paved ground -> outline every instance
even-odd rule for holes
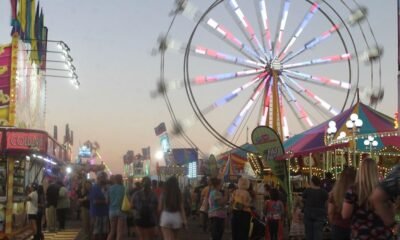
[[[45,240],[71,240],[75,239],[79,231],[79,229],[67,229],[64,231],[62,231],[54,233],[50,233],[44,232]]]

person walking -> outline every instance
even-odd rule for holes
[[[79,239],[85,240],[89,240],[91,235],[90,232],[90,219],[89,210],[90,208],[89,193],[92,186],[91,182],[87,180],[84,180],[81,185],[82,185],[79,189],[78,193],[77,193],[80,206],[80,218],[82,221],[82,228],[79,234]]]
[[[106,199],[107,191],[106,187],[107,181],[107,174],[104,172],[97,172],[97,178],[96,183],[92,187],[89,194],[90,204],[90,213],[92,229],[92,236],[93,240],[106,240],[109,230],[108,208]]]
[[[225,224],[225,219],[227,215],[225,205],[227,201],[227,197],[228,193],[221,192],[221,180],[217,178],[211,178],[210,183],[211,181],[211,187],[208,202],[209,200],[209,207],[208,214],[211,236],[211,240],[221,240],[223,236]]]
[[[38,185],[37,188],[36,193],[37,191],[37,197],[38,201],[37,208],[38,209],[36,217],[36,233],[34,237],[34,240],[40,240],[44,239],[44,236],[42,230],[42,223],[43,215],[45,212],[45,198],[44,189],[42,185]]]
[[[352,167],[345,167],[341,173],[338,180],[334,185],[332,190],[329,194],[328,205],[328,219],[331,226],[331,233],[332,239],[343,240],[350,240],[351,230],[350,226],[351,222],[350,219],[343,219],[341,214],[342,210],[343,202],[347,191],[354,183],[356,175],[356,170]]]
[[[49,232],[55,232],[56,230],[56,211],[59,194],[59,188],[60,188],[53,180],[49,180],[49,185],[46,191],[46,225]]]
[[[37,231],[37,221],[38,205],[38,201],[37,184],[33,183],[28,189],[27,206],[27,212],[28,216],[29,224],[33,230],[34,234],[36,235]]]
[[[208,179],[206,179],[207,185],[201,190],[200,199],[200,209],[199,207],[201,226],[204,232],[208,232],[208,211],[209,205],[208,207],[208,202],[210,187],[210,180]]]
[[[114,177],[112,185],[108,189],[108,193],[107,200],[109,207],[110,231],[107,240],[121,240],[125,237],[126,227],[125,229],[126,223],[126,214],[121,211],[122,204],[125,193],[125,187],[123,186],[123,182],[122,175],[118,174]]]
[[[252,200],[250,194],[247,190],[250,184],[248,178],[241,177],[238,182],[238,189],[235,190],[232,195],[233,204],[232,207],[232,240],[249,240],[250,222],[251,216],[250,209]]]
[[[158,202],[156,194],[151,190],[151,181],[149,177],[144,177],[142,180],[142,185],[143,189],[140,190],[135,193],[132,198],[132,205],[135,211],[136,211],[135,222],[139,240],[152,240],[157,234],[157,228],[156,230],[157,222],[157,214]]]
[[[284,211],[285,211],[283,202],[280,199],[280,194],[278,189],[275,188],[270,190],[270,197],[271,199],[266,201],[265,204],[265,210],[267,222],[266,240],[282,240],[283,236],[279,234],[279,229],[284,227],[283,226],[283,221]]]
[[[386,226],[393,227],[397,224],[396,231],[397,229],[397,238],[400,239],[399,228],[400,221],[398,222],[400,211],[400,164],[397,164],[392,170],[378,186],[372,191],[371,201],[376,213],[382,220]],[[396,224],[395,217],[398,219]]]
[[[380,240],[385,240],[392,239],[393,235],[390,227],[385,225],[381,217],[376,214],[370,199],[374,190],[378,185],[378,171],[376,161],[370,158],[366,158],[361,161],[359,170],[356,176],[355,184],[349,188],[345,196],[342,208],[342,215],[343,219],[351,219],[351,239]]]
[[[302,195],[304,203],[304,212],[305,234],[307,240],[319,240],[323,239],[323,228],[327,218],[327,214],[326,205],[327,207],[328,194],[325,190],[320,188],[321,184],[320,178],[312,175],[310,185],[312,187],[305,189]]]
[[[176,177],[170,177],[165,183],[163,192],[161,196],[161,200],[158,206],[158,209],[161,214],[160,221],[160,225],[163,237],[164,240],[177,240],[179,232],[182,227],[187,228],[187,221],[185,213],[183,199],[181,191],[180,192],[178,181]]]
[[[65,230],[65,226],[66,222],[67,214],[70,209],[70,201],[68,193],[68,189],[65,186],[62,181],[58,181],[57,183],[60,187],[59,189],[59,193],[57,203],[57,216],[59,223],[59,230]]]
[[[302,199],[300,196],[296,195],[294,197],[294,201],[292,213],[292,221],[290,225],[290,230],[289,235],[290,239],[297,240],[301,240],[303,239],[305,234],[304,224],[303,217],[304,219],[303,208]]]

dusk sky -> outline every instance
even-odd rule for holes
[[[74,133],[75,142],[74,149],[75,154],[79,145],[87,140],[96,141],[100,144],[100,153],[113,172],[122,172],[122,157],[128,149],[140,153],[142,148],[150,146],[152,155],[160,149],[159,138],[155,136],[154,129],[159,123],[166,122],[167,128],[171,129],[171,122],[166,105],[161,98],[152,98],[149,93],[154,90],[160,75],[160,57],[151,55],[152,49],[157,46],[157,38],[167,31],[171,19],[169,15],[175,1],[165,0],[41,0],[40,4],[44,11],[45,23],[49,30],[49,40],[63,40],[70,47],[81,85],[78,91],[65,79],[47,77],[46,130],[52,134],[53,125],[58,125],[60,134],[64,133],[65,124],[69,124]],[[382,83],[385,89],[385,97],[377,109],[392,117],[397,108],[397,51],[396,0],[361,0],[357,2],[368,8],[368,19],[379,44],[384,50],[382,61]],[[166,54],[166,79],[183,80],[182,54],[178,53]],[[0,44],[5,44],[11,41],[9,24],[10,18],[9,0],[0,0]],[[213,137],[204,131],[201,125],[197,123],[189,133],[202,151],[207,152],[216,141]],[[194,24],[184,17],[178,16],[170,34],[182,42],[186,42]],[[172,93],[171,102],[184,119],[192,114],[185,92],[182,88],[178,93]],[[208,34],[203,31],[195,41],[204,45],[208,43],[216,48],[225,49],[224,43],[212,38],[204,37]],[[207,68],[213,69],[212,61],[199,64],[197,72],[205,75],[211,72],[201,72]],[[203,9],[214,1],[208,0],[192,0],[193,3]],[[172,139],[172,147],[189,147],[181,139]],[[290,10],[288,19],[304,16],[305,12]],[[218,88],[209,92],[199,92],[197,96],[214,101],[210,95]],[[253,6],[252,0],[238,0],[239,4]],[[312,38],[322,32],[309,30],[307,34]],[[337,98],[333,97],[329,102],[340,109],[340,103],[336,103]],[[354,33],[357,44],[362,38],[359,33]],[[56,59],[60,56],[48,53],[48,59]],[[224,111],[228,112],[240,110],[228,106]],[[302,130],[295,127],[291,131],[292,135]],[[55,45],[49,42],[48,49],[55,49]],[[226,13],[220,17],[225,20],[230,15]],[[339,0],[330,1],[332,5],[339,4]],[[333,39],[327,46],[336,46]],[[335,95],[327,91],[321,95]],[[361,87],[371,84],[360,82]],[[214,71],[211,73],[222,73],[225,71]],[[226,115],[221,113],[216,119]],[[298,26],[297,21],[292,28]],[[361,72],[365,66],[361,64]],[[216,20],[221,15],[216,14]],[[320,28],[325,29],[329,24]],[[343,53],[337,50],[336,54]]]

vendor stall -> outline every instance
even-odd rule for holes
[[[354,106],[329,120],[313,128],[294,136],[283,143],[287,154],[283,157],[290,159],[290,167],[292,174],[301,173],[307,175],[317,174],[322,176],[325,171],[340,172],[344,164],[358,166],[363,156],[369,155],[378,160],[379,167],[383,169],[391,168],[393,164],[397,162],[400,155],[398,151],[400,143],[400,137],[398,136],[398,130],[394,128],[394,119],[366,105],[361,102],[357,102]],[[352,114],[357,114],[358,118],[362,121],[362,125],[355,131],[346,125]],[[327,130],[331,121],[335,122],[337,130],[328,140]],[[364,144],[369,138],[373,138],[376,143],[376,146]]]
[[[10,128],[0,128],[0,177],[2,181],[0,181],[0,239],[7,237],[18,237],[22,239],[32,234],[30,226],[27,226],[26,201],[26,187],[35,182],[41,184],[46,177],[56,177],[61,173],[60,169],[68,159],[65,159],[66,153],[63,147],[59,144],[44,131],[26,129]]]

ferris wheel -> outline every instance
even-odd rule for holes
[[[374,99],[382,97],[380,57],[383,51],[378,45],[367,17],[367,9],[359,5],[356,1],[292,0],[269,1],[265,0],[218,0],[207,6],[198,6],[187,0],[176,0],[172,13],[173,19],[167,33],[160,37],[158,49],[162,56],[161,79],[158,85],[158,92],[167,98],[176,133],[182,134],[198,121],[220,142],[230,147],[239,147],[237,143],[243,140],[244,129],[266,126],[273,128],[283,140],[303,130],[310,128],[331,118],[356,102],[359,96],[358,89],[365,90],[375,94]],[[181,52],[183,68],[183,81],[169,80],[165,69],[166,60],[165,53],[172,50]],[[174,104],[168,101],[179,91],[185,92],[193,113],[186,116],[176,116],[173,108],[183,103]],[[181,24],[184,18],[192,22],[191,29],[184,35]],[[182,74],[182,65],[176,65],[173,72]],[[172,36],[172,31],[184,40]]]

